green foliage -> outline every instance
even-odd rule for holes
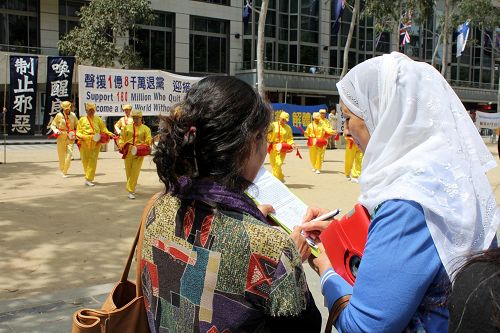
[[[376,31],[383,31],[390,30],[393,24],[400,21],[402,14],[408,12],[412,12],[412,21],[418,24],[420,24],[433,14],[435,4],[435,0],[367,0],[364,15],[372,16],[375,20],[375,27]]]
[[[137,24],[149,24],[153,22],[155,17],[149,0],[93,0],[87,5],[82,7],[81,11],[77,14],[80,18],[80,26],[74,28],[59,41],[60,53],[76,55],[80,63],[103,67],[116,64],[120,66],[133,68],[140,65],[140,60],[131,47],[120,45],[120,38],[128,39],[128,34],[137,29]]]
[[[492,0],[458,0],[454,2],[454,8],[451,19],[452,24],[456,28],[457,25],[469,20],[471,21],[472,26],[477,27],[482,29],[493,30],[496,28],[500,27],[500,8],[493,5]]]

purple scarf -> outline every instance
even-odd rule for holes
[[[181,177],[179,180],[180,187],[178,193],[172,194],[182,200],[197,200],[220,204],[236,211],[246,213],[263,222],[268,224],[266,218],[251,199],[243,193],[234,192],[215,182],[204,179],[190,179],[186,177]]]

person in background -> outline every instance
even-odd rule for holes
[[[319,112],[313,112],[313,121],[308,126],[304,134],[308,139],[309,154],[313,172],[320,175],[327,143],[326,137],[335,133],[329,126],[325,126],[322,120]]]
[[[348,131],[349,130],[344,129],[344,135],[346,142],[345,154],[344,169],[344,173],[347,179],[355,183],[359,183],[358,179],[361,174],[363,154],[362,150],[355,144],[354,140]]]
[[[283,143],[289,144],[294,149],[296,148],[293,137],[291,127],[287,124],[289,120],[289,114],[284,111],[280,113],[278,121],[272,122],[268,129],[267,140],[269,144],[268,151],[273,175],[281,181],[285,183],[284,175],[282,171],[282,166],[286,157],[287,152],[283,149],[281,149]]]
[[[124,104],[126,105],[122,105],[122,110],[124,111],[125,115],[118,120],[115,124],[114,126],[114,130],[117,135],[120,135],[122,130],[128,125],[132,124],[133,120],[131,116],[130,116],[132,109],[132,105],[128,104]]]
[[[337,132],[337,112],[335,108],[332,108],[329,113],[327,118],[331,128],[336,132]],[[328,138],[328,148],[332,149],[336,149],[336,142],[335,144],[336,138],[338,141],[338,133],[334,133],[336,134]]]
[[[71,111],[72,103],[68,101],[62,101],[60,104],[62,111],[57,113],[52,122],[50,127],[54,134],[58,135],[57,138],[57,149],[59,161],[59,167],[62,177],[67,178],[68,176],[68,172],[71,162],[73,152],[74,144],[76,137],[75,133],[78,122],[76,115]]]
[[[271,109],[248,84],[232,76],[209,76],[194,84],[173,113],[161,117],[160,138],[154,159],[160,179],[165,185],[165,193],[154,202],[147,215],[141,261],[142,288],[151,333],[168,332],[319,332],[321,328],[321,317],[306,283],[302,263],[311,253],[298,227],[292,234],[292,238],[283,231],[270,225],[263,214],[245,192],[255,178],[265,159],[267,151],[266,133],[271,119]]]
[[[151,129],[142,123],[142,112],[135,110],[132,114],[133,123],[126,126],[122,129],[119,141],[119,146],[125,157],[124,160],[127,180],[126,187],[129,199],[135,199],[135,190],[144,158],[144,156],[133,155],[132,147],[145,146],[150,147],[152,143]]]
[[[500,332],[500,248],[492,248],[490,249],[473,255],[459,271],[455,276],[452,291],[448,300],[448,305],[450,313],[449,330],[450,333],[472,333],[476,332],[487,333],[496,333]]]
[[[403,54],[395,52],[367,60],[351,69],[337,85],[346,122],[345,126],[364,154],[359,203],[363,205],[371,216],[366,245],[353,287],[335,273],[317,234],[329,226],[329,222],[304,222],[303,229],[306,235],[315,239],[323,253],[313,261],[321,277],[322,291],[331,313],[331,319],[339,332],[448,332],[449,311],[445,303],[453,273],[465,255],[489,248],[500,224],[500,213],[492,189],[485,172],[496,166],[496,162],[481,138],[458,97],[440,73],[427,63],[414,61]],[[326,211],[311,207],[303,220],[309,221]]]
[[[85,103],[86,116],[81,117],[78,123],[76,135],[79,141],[80,147],[80,154],[85,175],[85,180],[84,185],[91,187],[95,185],[93,182],[95,175],[98,157],[101,147],[101,136],[106,135],[111,138],[113,135],[105,126],[104,122],[99,116],[95,115],[96,109],[96,103]]]

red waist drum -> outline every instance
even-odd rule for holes
[[[278,152],[282,152],[289,153],[293,151],[293,149],[291,145],[285,142],[281,142],[283,143],[277,143],[276,146],[276,151]]]
[[[315,145],[318,147],[322,147],[326,146],[328,142],[327,139],[323,138],[317,138],[316,141]]]
[[[76,134],[74,130],[70,131],[68,133],[68,139],[71,140],[75,140],[76,136]]]
[[[98,141],[102,144],[107,144],[110,140],[111,139],[109,135],[105,133],[103,133],[100,136],[100,140]]]
[[[135,145],[137,146],[132,146],[131,150],[131,154],[135,156],[146,156],[150,154],[151,152],[151,147],[148,145]]]

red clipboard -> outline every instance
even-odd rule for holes
[[[353,286],[356,279],[357,271],[363,255],[367,239],[370,218],[368,212],[359,202],[353,209],[339,220],[335,220],[321,233],[320,237],[328,257],[335,271]]]

